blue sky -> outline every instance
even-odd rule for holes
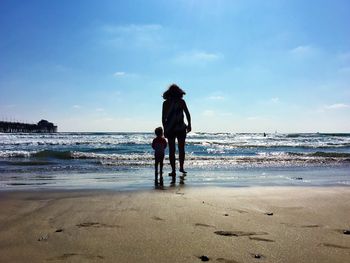
[[[170,83],[178,83],[187,93],[185,97],[193,119],[193,130],[216,132],[350,132],[350,1],[303,1],[295,0],[247,1],[231,0],[223,1],[207,0],[159,1],[90,1],[86,0],[36,1],[1,0],[0,8],[0,118],[34,121],[44,118],[56,123],[61,131],[151,131],[161,124],[162,93]]]

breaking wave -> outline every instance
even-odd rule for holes
[[[186,165],[190,167],[216,167],[249,166],[289,166],[293,165],[300,166],[334,164],[341,164],[350,163],[350,153],[324,152],[301,153],[285,152],[275,152],[271,153],[261,153],[256,155],[248,156],[241,155],[239,156],[212,155],[202,155],[188,154],[186,157]],[[26,158],[24,162],[18,161],[16,165],[35,164],[50,164],[50,161],[79,160],[92,160],[101,165],[108,166],[146,166],[153,165],[153,155],[150,153],[137,153],[125,154],[90,152],[67,151],[44,150],[35,152],[17,151],[6,151],[0,152],[0,157],[8,160],[12,158],[19,160]]]

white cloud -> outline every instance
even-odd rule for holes
[[[205,117],[214,117],[215,116],[215,112],[211,110],[206,110],[202,112],[202,115]]]
[[[73,105],[72,107],[75,109],[80,109],[82,107],[79,105]]]
[[[113,76],[117,78],[128,77],[137,77],[140,75],[133,73],[129,73],[122,71],[118,71],[114,73],[113,72]]]
[[[337,103],[335,104],[327,105],[323,108],[330,110],[345,109],[346,109],[350,108],[350,105],[341,103]]]
[[[263,105],[269,105],[267,106],[277,105],[281,103],[281,101],[279,97],[273,97],[271,98],[267,98],[263,100],[262,100],[258,103],[261,103]]]
[[[219,114],[221,115],[219,116],[224,116],[225,117],[234,115],[230,112],[223,112]]]
[[[99,112],[103,112],[105,110],[102,108],[96,108],[96,111]]]
[[[99,120],[104,122],[107,121],[115,121],[115,119],[111,117],[104,117],[106,118],[102,118]]]
[[[102,30],[108,33],[113,34],[127,33],[128,34],[141,33],[158,31],[162,29],[162,26],[158,24],[131,24],[127,25],[103,25]]]
[[[308,52],[312,50],[311,46],[307,45],[301,45],[299,46],[298,46],[290,50],[290,52],[298,54]]]
[[[225,100],[225,97],[221,96],[211,96],[209,97],[208,98],[208,99],[213,100]]]
[[[317,50],[316,48],[309,45],[301,45],[299,46],[298,46],[289,50],[289,53],[293,55],[293,56],[300,57],[304,57],[309,56],[315,54]]]
[[[263,121],[268,120],[266,118],[259,116],[250,116],[246,118],[248,121]]]
[[[125,76],[126,74],[127,73],[120,71],[118,71],[114,73],[113,76],[118,77]]]
[[[281,100],[277,97],[274,97],[270,99],[270,102],[273,103],[277,103]]]
[[[213,53],[202,51],[194,51],[190,52],[186,52],[178,55],[174,60],[175,63],[186,64],[191,64],[208,63],[216,61],[222,58],[222,55],[218,53]]]
[[[190,53],[190,58],[195,60],[206,61],[211,61],[216,60],[220,58],[220,55],[215,53],[201,52],[195,52],[191,54]]]
[[[101,29],[104,34],[105,32],[107,39],[103,42],[114,47],[120,47],[127,48],[132,47],[155,48],[160,48],[162,41],[162,37],[161,33],[162,29],[162,26],[158,24],[131,24],[127,25],[104,25]]]

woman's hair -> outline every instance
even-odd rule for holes
[[[171,84],[168,89],[163,93],[163,98],[166,100],[171,98],[172,99],[179,99],[183,97],[186,93],[178,86],[175,84]]]

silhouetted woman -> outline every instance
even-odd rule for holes
[[[179,87],[175,84],[172,84],[163,94],[164,101],[162,111],[162,122],[164,129],[164,136],[168,139],[169,151],[169,158],[172,170],[172,171],[169,175],[174,177],[176,175],[175,162],[175,138],[178,142],[179,158],[180,167],[179,171],[183,173],[187,173],[184,169],[185,151],[185,141],[187,132],[191,132],[191,118],[187,106],[185,102],[182,98],[186,93]],[[185,113],[187,120],[187,125],[185,124],[184,119],[184,113]]]

